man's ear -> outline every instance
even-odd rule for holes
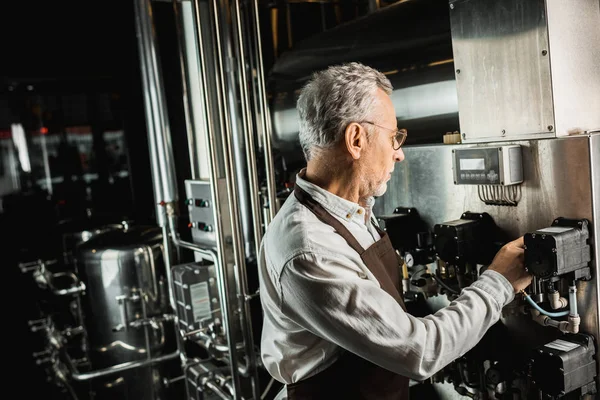
[[[366,131],[359,123],[353,122],[348,125],[345,130],[345,146],[351,157],[355,160],[359,159],[365,147],[367,142]]]

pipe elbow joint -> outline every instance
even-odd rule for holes
[[[551,308],[555,310],[557,309],[564,308],[568,306],[568,301],[565,297],[560,297],[560,293],[557,291],[555,291],[548,294],[548,298],[550,305]]]

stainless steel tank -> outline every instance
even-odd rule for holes
[[[91,219],[86,219],[82,220],[70,220],[60,221],[58,228],[61,236],[61,240],[63,255],[63,260],[66,270],[74,264],[73,253],[77,246],[86,242],[96,236],[104,233],[125,228],[123,223],[108,223]]]
[[[161,229],[154,227],[135,226],[131,228],[107,232],[91,239],[76,249],[76,264],[80,278],[86,284],[86,293],[81,297],[83,316],[83,322],[87,337],[89,360],[93,371],[128,362],[146,359],[160,354],[164,351],[166,334],[164,324],[160,317],[168,311],[167,281],[164,274],[164,267]]]
[[[281,55],[270,70],[266,82],[270,100],[273,149],[285,157],[284,168],[295,162],[304,163],[298,140],[298,115],[295,107],[300,90],[313,73],[329,66],[354,61],[360,62],[382,71],[390,80],[394,89],[391,97],[397,114],[398,126],[408,130],[407,144],[443,143],[443,134],[459,130],[458,110],[448,2],[434,0],[422,0],[407,2],[399,2],[296,43],[293,49]]]

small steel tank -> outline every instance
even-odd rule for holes
[[[60,233],[63,255],[63,262],[67,270],[72,270],[71,264],[74,264],[73,255],[75,248],[81,244],[86,242],[96,236],[111,231],[124,229],[127,223],[126,222],[116,223],[108,223],[94,219],[89,218],[87,219],[74,219],[61,221],[57,227]]]
[[[168,295],[163,256],[162,231],[156,227],[135,226],[120,230],[110,231],[97,236],[78,246],[75,253],[75,262],[80,278],[86,285],[86,292],[81,298],[84,325],[87,337],[88,356],[92,370],[101,369],[128,362],[146,359],[161,354],[165,344],[165,328],[161,316],[168,312]]]
[[[86,286],[85,293],[80,297],[83,323],[86,337],[87,362],[74,378],[94,400],[140,398],[151,400],[164,399],[168,391],[164,385],[163,380],[173,368],[169,363],[178,363],[175,330],[171,319],[164,259],[162,230],[158,227],[123,225],[122,229],[105,231],[76,246],[74,250],[74,262],[79,277]]]

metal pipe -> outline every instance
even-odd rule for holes
[[[177,351],[151,359],[128,362],[116,365],[100,370],[84,373],[73,372],[71,375],[75,381],[84,381],[119,372],[135,368],[147,366],[170,360],[179,356],[180,352],[177,349]]]
[[[248,83],[245,65],[246,56],[244,48],[242,21],[240,17],[240,7],[239,0],[233,0],[233,25],[236,41],[238,68],[241,94],[240,99],[243,114],[244,132],[246,155],[246,166],[248,171],[250,199],[253,221],[254,245],[254,256],[258,257],[262,235],[262,215],[260,205],[258,176],[256,164],[255,143],[255,138],[251,115],[251,110],[248,91],[246,83]]]
[[[226,157],[225,167],[227,190],[229,198],[234,256],[234,269],[237,297],[241,311],[239,315],[243,336],[244,345],[251,364],[251,381],[254,399],[260,396],[257,372],[254,367],[256,363],[254,354],[251,322],[249,318],[249,304],[244,300],[248,292],[247,288],[246,273],[243,243],[244,239],[241,233],[239,194],[235,183],[236,165],[232,157]],[[234,153],[233,140],[233,129],[227,129],[225,139],[222,143],[223,147],[223,154],[230,155]],[[219,64],[219,71],[222,83],[224,83],[223,64],[221,38],[218,32],[217,37],[217,48]],[[239,21],[239,4],[234,0],[233,6],[234,20]],[[232,359],[232,369],[237,370],[237,360]],[[231,115],[225,107],[223,116]],[[231,349],[235,342],[228,340]],[[218,14],[215,12],[215,20],[218,24]],[[245,82],[240,82],[241,86],[245,86]],[[224,274],[224,283],[228,283]],[[224,84],[220,90],[225,91]],[[237,26],[238,34],[241,27]],[[224,125],[231,128],[231,124]],[[247,107],[247,102],[244,107]]]
[[[171,272],[172,262],[172,251],[171,244],[169,238],[169,227],[166,223],[162,228],[162,237],[164,249],[164,253],[168,288],[169,297],[169,301],[172,311],[176,313],[177,309],[176,303],[172,287],[173,289],[173,280]],[[172,203],[167,204],[168,208],[166,211],[163,207],[160,211],[169,215],[170,211],[172,214]]]
[[[135,11],[136,33],[140,55],[140,69],[142,77],[142,85],[144,93],[144,101],[147,126],[150,163],[154,194],[157,220],[159,226],[165,226],[164,215],[159,204],[164,200],[157,149],[155,127],[152,122],[153,118],[153,111],[150,78],[149,52],[150,52],[148,41],[148,6],[144,0],[134,0]]]
[[[255,242],[255,257],[258,257],[262,236],[261,223],[260,200],[258,196],[258,174],[254,162],[256,158],[254,150],[254,135],[250,113],[249,97],[246,84],[247,80],[244,61],[246,59],[243,42],[239,0],[233,0],[233,27],[237,37],[238,58],[239,62],[238,66],[241,77],[240,87],[242,92],[241,101],[247,130],[245,130],[247,167],[250,180],[250,194],[253,219]],[[254,399],[260,398],[260,390],[258,386],[258,373],[256,369],[256,356],[253,345],[254,341],[250,307],[246,298],[248,294],[247,273],[245,259],[237,263],[237,275],[236,279],[238,296],[240,304],[240,315],[246,354],[248,358],[251,377],[251,381]],[[237,201],[235,194],[233,198]]]
[[[204,385],[217,395],[219,397],[224,400],[232,400],[238,397],[235,397],[235,393],[233,398],[223,391],[223,390],[219,385],[214,382],[210,380],[207,380]]]
[[[190,160],[191,175],[191,179],[197,179],[200,175],[200,168],[198,162],[198,154],[196,146],[196,141],[195,134],[191,120],[191,113],[190,111],[193,107],[191,103],[191,98],[188,94],[188,84],[187,59],[183,44],[186,41],[183,33],[183,18],[179,9],[179,0],[173,0],[173,7],[175,24],[178,40],[178,52],[181,70],[182,91],[184,115],[188,142],[188,152]]]
[[[168,117],[160,66],[158,61],[156,40],[152,23],[152,13],[150,0],[136,0],[136,6],[137,15],[136,22],[138,41],[140,47],[143,73],[144,93],[146,108],[146,117],[149,130],[149,136],[155,136],[155,149],[156,157],[153,161],[157,166],[160,185],[162,192],[162,198],[157,203],[163,201],[167,203],[176,202],[178,198],[177,185]]]
[[[260,28],[260,24],[258,10],[258,0],[252,0],[253,8],[255,32],[253,36],[255,43],[255,48],[257,63],[257,77],[259,100],[261,107],[263,134],[263,147],[267,185],[267,193],[269,201],[269,210],[268,214],[269,220],[265,222],[265,229],[277,212],[277,204],[274,167],[272,154],[271,139],[271,124],[269,111],[266,96],[266,92],[264,80],[264,73]]]

